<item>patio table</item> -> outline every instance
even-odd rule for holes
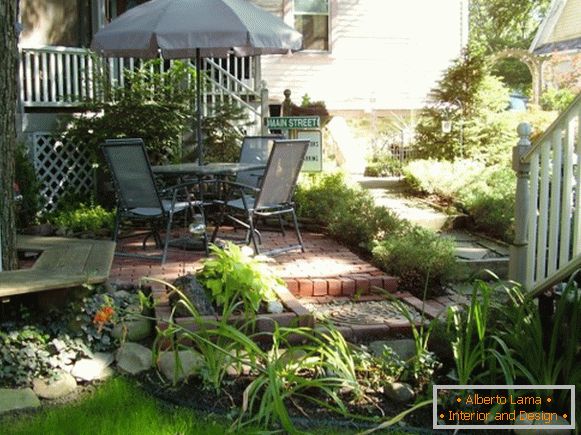
[[[234,175],[239,172],[264,169],[266,168],[266,163],[211,163],[204,165],[200,165],[197,163],[180,163],[182,164],[160,165],[152,167],[154,174],[164,176],[175,176],[177,177],[192,176],[200,177],[211,176],[219,178]]]

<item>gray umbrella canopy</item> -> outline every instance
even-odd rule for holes
[[[267,54],[282,54],[302,49],[302,35],[287,25],[279,18],[245,0],[152,0],[127,11],[95,34],[91,45],[92,49],[105,56],[118,57],[156,58],[160,55],[166,59],[175,59],[196,58],[197,71],[201,71],[201,57],[227,57],[230,53],[239,56],[249,56]],[[203,148],[201,129],[201,75],[197,73],[197,141],[199,149],[199,163],[203,165]]]
[[[195,58],[197,48],[201,57],[225,57],[232,52],[239,56],[270,54],[279,54],[301,49],[302,35],[287,25],[279,18],[245,0],[151,0],[124,13],[95,34],[91,47],[106,56],[148,58],[157,57],[160,52],[165,59]]]

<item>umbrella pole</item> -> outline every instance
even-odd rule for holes
[[[198,160],[200,165],[203,165],[204,161],[204,148],[202,140],[202,100],[201,77],[201,59],[200,50],[198,47],[196,50],[196,79],[197,83],[196,85],[197,111],[196,115],[197,121],[197,126],[196,137],[198,148],[198,154],[199,152]]]

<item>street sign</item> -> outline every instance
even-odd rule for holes
[[[319,130],[305,130],[297,132],[297,139],[307,139],[311,141],[307,151],[302,168],[303,172],[322,172],[322,132]]]
[[[296,117],[274,117],[266,118],[266,125],[268,129],[279,130],[302,129],[320,129],[320,117],[316,116],[298,116]]]

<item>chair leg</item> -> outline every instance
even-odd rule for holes
[[[296,234],[301,247],[301,251],[304,253],[305,252],[304,245],[301,234],[299,229],[298,222],[294,208],[290,210],[293,218],[293,222],[295,227]]]
[[[225,213],[225,208],[226,208],[225,204],[222,204],[221,207],[220,214],[216,223],[216,225],[212,234],[211,241],[211,243],[214,243],[218,233],[218,231],[223,222]]]
[[[286,236],[284,228],[284,224],[283,222],[282,215],[279,214],[278,216],[279,224],[283,238],[284,237]]]
[[[120,223],[121,218],[120,213],[119,206],[117,206],[117,211],[115,221],[114,231],[112,239],[115,242],[117,242]]]
[[[250,235],[256,255],[260,253],[256,239],[255,229],[254,224],[253,217],[251,213],[248,213],[248,220]]]

